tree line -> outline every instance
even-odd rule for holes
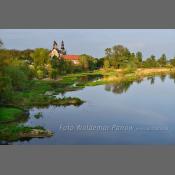
[[[165,54],[162,54],[160,58],[157,58],[153,55],[144,60],[143,61],[143,57],[142,52],[133,53],[131,52],[125,47],[121,45],[116,45],[111,48],[109,48],[105,49],[105,55],[103,64],[104,68],[125,68],[129,67],[138,68],[146,68],[165,67],[171,67],[175,66],[175,58],[169,59],[167,58]]]

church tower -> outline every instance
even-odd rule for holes
[[[62,39],[61,46],[61,53],[64,55],[66,55],[66,51],[64,45],[64,41]]]
[[[56,41],[54,41],[53,44],[53,49],[58,49],[58,45]]]
[[[61,49],[64,50],[65,49],[64,46],[64,41],[62,39],[61,45]]]
[[[50,53],[49,54],[49,55],[51,58],[55,56],[58,57],[60,57],[60,52],[58,48],[58,45],[56,41],[53,42],[53,47]]]

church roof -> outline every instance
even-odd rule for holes
[[[53,49],[49,51],[52,52],[54,50],[55,50],[59,53],[62,51],[57,48],[53,48]]]
[[[66,60],[79,60],[80,58],[80,56],[78,55],[63,55],[63,58]]]

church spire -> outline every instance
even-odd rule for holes
[[[64,55],[66,55],[66,51],[64,45],[64,41],[62,39],[61,46],[61,53]]]
[[[64,41],[62,39],[61,45],[61,49],[64,50],[65,49],[64,46]]]
[[[53,49],[58,49],[58,45],[56,41],[54,39],[53,45]]]

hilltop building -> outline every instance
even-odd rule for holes
[[[63,59],[68,61],[72,61],[74,64],[78,65],[80,62],[80,56],[78,55],[67,55],[66,50],[64,46],[64,41],[61,42],[61,46],[60,50],[56,41],[53,42],[53,47],[49,55],[50,57],[54,57],[55,56],[59,58],[57,59]]]

